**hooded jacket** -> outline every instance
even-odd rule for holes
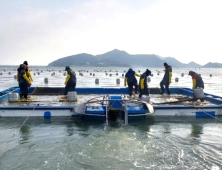
[[[204,90],[204,83],[201,76],[198,74],[192,71],[190,71],[189,74],[190,75],[192,76],[192,81],[193,85],[192,89],[199,87],[203,88]]]
[[[135,73],[135,71],[134,70],[130,68],[125,75],[124,82],[124,86],[126,86],[126,81],[127,83],[127,84],[134,83],[132,84],[137,83],[137,80],[135,76],[139,77],[142,75]]]
[[[139,83],[139,89],[142,90],[148,90],[147,83],[147,77],[151,75],[151,71],[148,69],[141,75]]]

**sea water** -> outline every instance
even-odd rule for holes
[[[31,117],[21,126],[26,118],[0,118],[0,170],[30,170],[55,169],[59,170],[78,169],[100,170],[109,169],[154,169],[208,169],[217,170],[222,169],[222,118],[218,115],[217,119],[210,117],[150,117],[143,121],[137,121],[129,122],[129,125],[125,125],[121,119],[114,122],[110,121],[108,125],[103,122],[94,122],[84,121],[73,118],[54,117],[50,119],[45,119],[40,117],[36,118]],[[77,87],[124,87],[124,77],[122,76],[129,68],[106,68],[102,67],[94,68],[80,68],[72,67],[77,75]],[[201,75],[205,84],[204,92],[222,96],[222,76],[222,69],[196,68],[173,68],[173,75],[170,87],[192,87],[192,81],[188,73],[191,70],[195,71]],[[32,86],[49,87],[64,87],[65,76],[64,75],[64,67],[31,66],[34,81]],[[0,66],[0,76],[1,90],[18,85],[14,75],[16,75],[16,66]],[[154,75],[148,83],[149,87],[158,87],[164,73],[162,68],[149,68]],[[132,68],[137,72],[143,73],[147,68]],[[95,84],[95,78],[99,78],[99,84]],[[48,83],[43,82],[46,76],[48,79]],[[120,79],[120,83],[116,84],[116,79]],[[178,76],[179,82],[174,81]],[[79,71],[82,73],[80,76]],[[180,76],[184,73],[183,77]]]

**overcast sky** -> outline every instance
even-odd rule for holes
[[[173,57],[181,62],[186,63],[192,61],[203,65],[209,62],[217,62],[222,63],[222,0],[0,0],[0,49],[1,65],[18,65],[26,60],[32,65],[45,65],[59,58],[82,53],[86,53],[94,55],[101,54],[116,49],[123,50],[130,54],[155,54],[164,57]]]

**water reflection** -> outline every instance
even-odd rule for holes
[[[27,125],[23,125],[20,130],[20,135],[21,139],[20,141],[21,145],[23,143],[25,143],[30,139],[31,135],[31,131],[29,126]]]
[[[196,124],[191,124],[191,131],[190,136],[192,137],[199,138],[203,133],[203,125],[198,124],[194,123]]]

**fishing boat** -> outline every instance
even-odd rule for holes
[[[54,116],[63,116],[78,117],[87,120],[93,120],[108,121],[110,119],[122,118],[126,123],[131,120],[145,119],[150,116],[217,116],[222,115],[222,97],[205,93],[204,94],[204,102],[193,101],[193,90],[188,88],[171,88],[171,95],[159,95],[159,88],[150,88],[150,92],[149,99],[142,100],[137,97],[128,97],[128,88],[76,88],[74,92],[69,92],[67,97],[63,95],[65,89],[61,87],[29,87],[29,99],[19,99],[18,95],[20,91],[19,87],[12,87],[0,92],[0,117],[16,117],[39,116],[47,118]],[[70,101],[69,99],[69,94],[72,94]]]

